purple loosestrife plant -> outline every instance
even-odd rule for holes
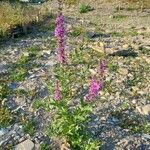
[[[98,97],[99,92],[102,88],[103,87],[103,83],[99,81],[97,81],[97,80],[93,78],[93,80],[92,78],[90,82],[88,94],[85,96],[85,100],[89,102],[89,101],[93,101],[91,100],[96,97],[97,95]]]
[[[57,49],[57,58],[60,63],[62,63],[66,62],[65,51],[65,27],[64,22],[65,24],[64,17],[61,12],[57,17],[56,20],[55,36],[57,39],[58,46]]]
[[[60,101],[61,99],[61,93],[60,88],[59,81],[56,81],[55,89],[54,94],[54,98],[56,101]]]
[[[100,60],[99,68],[97,70],[97,78],[95,77],[92,78],[90,82],[88,94],[85,96],[85,100],[89,102],[93,100],[94,98],[98,96],[100,90],[102,90],[105,79],[105,72],[107,68],[107,64],[106,59],[102,59],[104,60]]]

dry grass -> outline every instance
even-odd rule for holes
[[[0,2],[0,11],[1,9],[0,18],[0,36],[4,36],[7,32],[13,28],[14,28],[19,25],[24,25],[37,20],[37,19],[39,15],[40,14],[42,16],[40,13],[40,10],[39,8],[31,6],[19,4],[20,3],[15,3],[11,4],[8,2]]]
[[[124,4],[129,7],[132,8],[138,9],[142,7],[142,8],[149,9],[150,7],[150,0],[106,0],[109,2],[114,2],[120,4]]]

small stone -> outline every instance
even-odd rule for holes
[[[136,86],[133,86],[132,89],[134,92],[138,91],[140,89]]]
[[[106,117],[101,117],[101,121],[106,121]]]
[[[135,104],[138,102],[136,100],[132,100],[132,103]]]
[[[145,56],[142,56],[142,60],[143,59],[149,64],[150,64],[150,60],[149,57]]]
[[[110,20],[111,19],[115,17],[112,15],[109,16]]]
[[[105,47],[104,43],[102,42],[96,42],[92,43],[92,45],[88,45],[89,48],[91,48],[96,51],[102,53],[104,53]]]
[[[92,75],[96,75],[97,71],[96,73],[96,70],[92,69],[89,69],[89,70]]]
[[[11,83],[9,86],[10,88],[14,90],[15,89],[19,86],[18,85],[17,83]]]
[[[25,56],[29,56],[29,52],[23,52],[24,57]]]
[[[147,139],[150,139],[150,135],[148,134],[143,134],[143,137]]]
[[[144,106],[137,106],[136,108],[139,112],[140,114],[145,115],[150,115],[150,104],[148,104]]]
[[[2,136],[8,132],[6,129],[2,128],[1,130],[0,128],[0,136]]]
[[[19,144],[14,147],[14,150],[33,150],[34,146],[34,143],[28,139]]]
[[[124,44],[123,47],[123,49],[127,49],[131,46],[128,44]]]
[[[125,68],[119,68],[118,71],[121,75],[127,75],[128,74],[128,70]]]

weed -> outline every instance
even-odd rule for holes
[[[71,148],[76,149],[80,149],[82,150],[89,149],[91,150],[96,148],[99,147],[100,143],[99,141],[95,140],[95,141],[91,139],[88,132],[87,132],[85,124],[89,121],[89,116],[88,114],[91,110],[91,106],[82,104],[71,110],[67,106],[65,101],[62,101],[58,103],[56,102],[51,103],[52,105],[58,109],[57,115],[56,116],[53,121],[53,123],[47,130],[47,134],[52,136],[53,137],[57,136],[58,135],[63,138],[70,144]],[[82,146],[81,144],[82,142]]]
[[[32,119],[32,120],[25,121],[23,125],[23,129],[25,133],[31,135],[29,136],[33,136],[35,134],[36,130],[35,128],[36,124],[35,120]]]
[[[15,69],[12,73],[11,71],[10,79],[11,81],[16,82],[22,81],[25,80],[26,77],[28,73],[26,69],[22,68],[18,69]]]
[[[132,29],[127,30],[129,31],[124,31],[123,34],[125,36],[132,36],[133,37],[138,35],[138,34],[137,30],[136,30],[132,28]]]
[[[72,31],[68,34],[73,37],[77,37],[81,35],[83,32],[84,34],[84,29],[80,27],[73,27]]]
[[[116,66],[115,64],[110,62],[108,65],[109,71],[112,72],[116,72],[119,67],[116,63]]]
[[[142,47],[139,47],[140,52],[143,54],[150,55],[150,49],[149,49],[145,47],[141,46]]]
[[[0,99],[4,99],[5,98],[12,93],[12,91],[6,83],[2,83],[0,86]]]
[[[12,117],[10,112],[7,108],[3,107],[0,107],[0,128],[2,128],[6,127],[10,125],[12,121]]]
[[[91,6],[89,5],[81,4],[79,10],[80,13],[86,13],[92,10]]]
[[[36,46],[32,46],[34,47],[30,47],[26,50],[31,53],[36,54],[40,51],[40,47]]]
[[[42,107],[43,105],[44,104],[42,100],[35,100],[32,106],[33,109],[37,109]]]
[[[121,32],[117,32],[116,31],[109,33],[111,36],[116,37],[122,37],[123,35]]]
[[[125,15],[117,14],[119,15],[115,15],[114,18],[115,19],[118,21],[120,21],[127,18],[127,16]]]
[[[51,150],[49,145],[48,144],[44,144],[44,143],[40,145],[40,150]]]

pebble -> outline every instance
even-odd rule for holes
[[[30,140],[28,139],[19,144],[15,146],[14,145],[14,150],[33,150],[34,147],[34,143]]]
[[[140,114],[145,115],[150,115],[150,104],[148,104],[144,106],[136,106],[136,108]]]
[[[150,135],[148,134],[143,134],[142,136],[145,138],[150,140]]]

